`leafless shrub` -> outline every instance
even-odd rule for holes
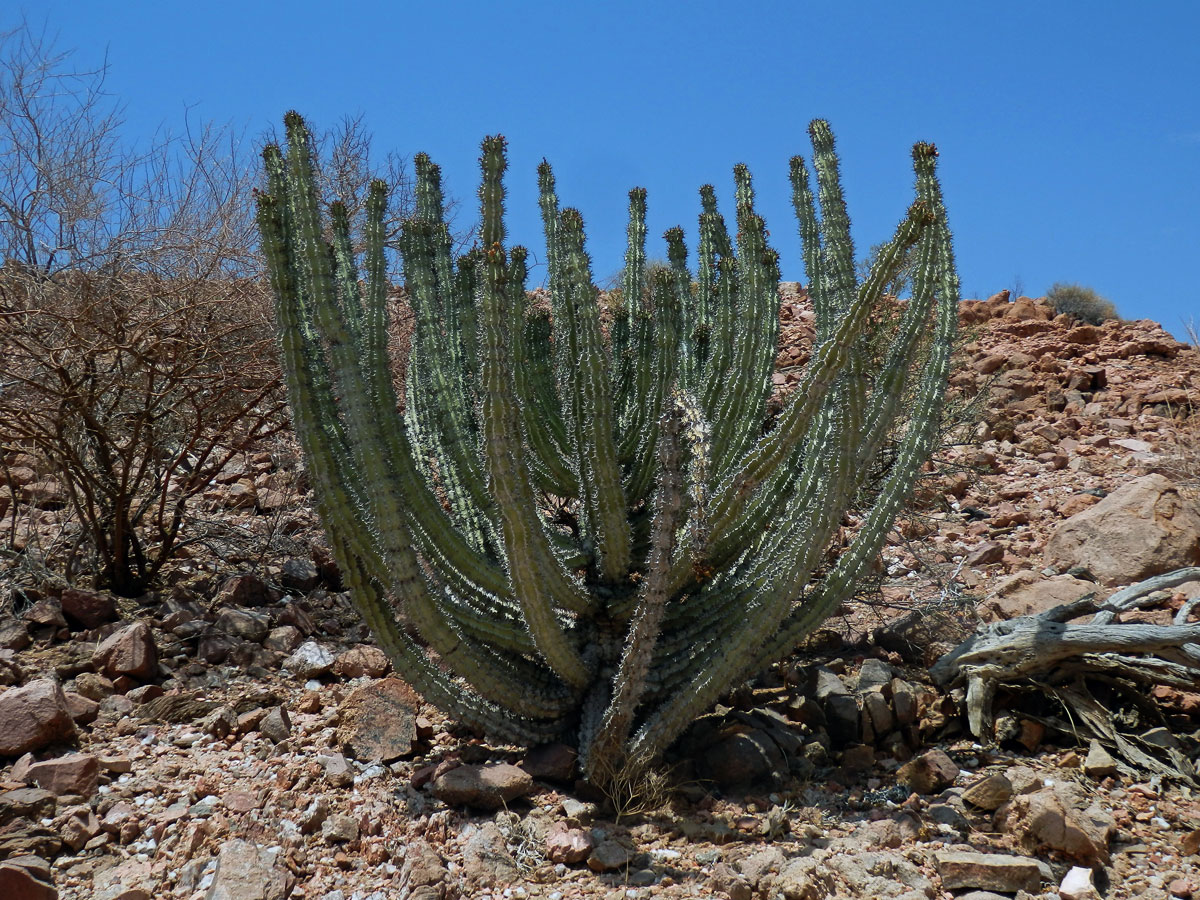
[[[99,562],[99,582],[124,596],[141,594],[178,547],[189,501],[208,487],[234,456],[284,426],[283,409],[265,298],[254,284],[242,281],[185,286],[150,276],[105,278],[66,272],[50,279],[7,272],[0,279],[0,348],[8,370],[0,398],[0,436],[5,442],[29,448],[50,465]]]
[[[191,127],[180,137],[162,136],[136,152],[122,142],[120,109],[104,92],[105,67],[78,71],[46,35],[25,25],[0,37],[0,248],[6,257],[0,276],[0,443],[35,454],[54,475],[96,561],[98,583],[126,596],[144,592],[180,545],[191,499],[206,488],[233,457],[284,425],[268,298],[257,285],[251,193],[256,175],[229,128]]]
[[[415,204],[415,185],[409,166],[409,159],[391,150],[378,159],[373,152],[374,139],[361,114],[345,116],[338,124],[313,137],[313,154],[317,161],[318,193],[324,205],[337,200],[345,205],[351,221],[351,234],[362,236],[367,192],[372,180],[383,179],[390,187],[388,210],[384,222],[385,245],[393,255],[389,265],[393,271],[398,269],[397,251],[403,222],[413,211]],[[465,251],[474,239],[474,228],[454,229],[455,250],[460,253]],[[459,201],[447,193],[445,202],[447,221],[454,224],[460,210]],[[281,144],[282,137],[272,129],[262,142]]]

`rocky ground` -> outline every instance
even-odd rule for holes
[[[1001,698],[996,746],[976,744],[963,728],[962,689],[935,689],[927,667],[981,621],[1031,615],[1094,591],[1099,598],[1153,573],[1200,564],[1200,356],[1149,321],[1081,325],[1053,316],[1043,302],[1004,295],[961,305],[966,340],[953,381],[962,400],[988,390],[968,443],[946,449],[920,489],[919,509],[900,525],[884,553],[878,590],[840,612],[803,652],[739,691],[694,727],[665,767],[614,797],[595,796],[575,781],[574,758],[562,745],[525,751],[488,745],[419,701],[389,669],[340,591],[286,444],[242,461],[206,497],[212,529],[156,592],[133,602],[57,583],[27,561],[62,532],[61,495],[31,457],[11,456],[6,476],[20,504],[0,506],[0,532],[24,549],[6,575],[12,610],[0,623],[0,796],[0,897],[225,900],[440,898],[899,898],[1200,897],[1200,802],[1195,771],[1153,776],[1078,734],[1045,685]],[[1162,685],[1140,710],[1112,709],[1114,723],[1169,744],[1193,767],[1200,754],[1200,693]],[[797,381],[811,342],[811,312],[795,285],[784,285],[778,387],[783,394]],[[1159,592],[1126,619],[1166,624],[1200,589],[1196,581]]]

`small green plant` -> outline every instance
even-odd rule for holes
[[[1067,314],[1086,324],[1099,325],[1106,321],[1119,318],[1114,304],[1089,287],[1073,283],[1057,282],[1047,292],[1046,299],[1057,314]]]
[[[825,121],[811,123],[816,192],[801,156],[791,162],[791,181],[816,321],[816,346],[804,379],[766,430],[778,338],[778,268],[745,166],[735,167],[737,235],[729,234],[711,186],[702,187],[696,272],[689,271],[681,227],[666,232],[668,267],[647,278],[645,190],[632,190],[622,300],[605,335],[578,210],[560,209],[549,164],[538,170],[549,271],[549,308],[531,301],[525,290],[527,250],[505,243],[505,140],[488,137],[481,148],[481,246],[455,260],[444,214],[439,170],[424,154],[415,157],[417,215],[406,222],[400,245],[415,321],[402,421],[388,363],[383,225],[389,189],[376,181],[367,196],[362,280],[345,207],[335,202],[323,222],[310,135],[299,114],[286,115],[287,150],[264,148],[267,189],[259,198],[259,225],[277,306],[285,380],[316,503],[352,598],[400,674],[433,704],[495,738],[519,744],[572,740],[586,776],[601,787],[632,783],[722,694],[792,651],[850,595],[873,563],[937,438],[957,321],[958,281],[932,144],[915,144],[916,200],[864,280],[858,279],[832,133]],[[871,315],[911,249],[916,255],[913,291],[876,365],[869,346]],[[894,461],[869,491],[863,491],[884,441],[894,441]],[[833,562],[827,558],[847,514],[857,517],[858,528]]]

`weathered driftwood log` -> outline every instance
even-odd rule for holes
[[[1151,578],[1122,589],[1100,604],[1092,594],[1040,614],[986,625],[932,666],[931,677],[943,688],[965,683],[968,726],[975,736],[988,742],[993,736],[993,700],[999,686],[1031,681],[1054,686],[1054,693],[1096,737],[1112,746],[1133,765],[1194,779],[1194,771],[1177,747],[1166,747],[1173,766],[1165,767],[1117,733],[1106,713],[1082,684],[1085,675],[1142,689],[1142,701],[1151,686],[1163,684],[1190,691],[1200,690],[1200,622],[1188,623],[1189,616],[1200,604],[1200,596],[1187,601],[1175,616],[1172,625],[1122,624],[1119,615],[1157,602],[1156,592],[1200,579],[1200,567],[1190,567]],[[1094,614],[1087,624],[1067,624],[1072,620]]]

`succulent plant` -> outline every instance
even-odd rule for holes
[[[278,310],[279,335],[290,402],[319,511],[353,600],[401,676],[437,707],[499,740],[525,745],[565,739],[577,745],[584,774],[597,783],[654,759],[726,691],[788,654],[850,595],[873,562],[936,438],[957,319],[958,284],[932,144],[915,145],[916,200],[860,284],[832,134],[824,120],[811,124],[816,196],[804,160],[792,159],[791,180],[816,328],[816,344],[803,379],[779,413],[767,415],[779,331],[778,268],[745,166],[735,167],[736,233],[730,236],[711,185],[702,188],[696,273],[690,271],[681,228],[666,231],[668,266],[646,279],[646,191],[632,190],[621,308],[602,316],[578,210],[560,209],[549,164],[539,167],[540,202],[547,243],[549,309],[526,293],[526,249],[505,244],[505,140],[492,136],[482,142],[479,244],[455,260],[437,167],[424,155],[416,156],[417,206],[401,237],[404,277],[415,320],[402,412],[387,350],[387,279],[382,224],[389,189],[379,181],[370,186],[362,259],[355,258],[346,209],[334,202],[323,220],[308,132],[299,114],[288,113],[286,153],[269,145],[258,218]],[[913,291],[878,367],[869,365],[871,310],[909,251],[917,255]],[[872,465],[887,442],[893,451],[885,472]]]

